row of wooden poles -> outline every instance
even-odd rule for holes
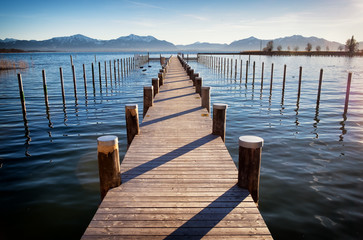
[[[198,62],[203,64],[212,69],[216,70],[217,72],[228,76],[229,74],[232,79],[234,68],[234,78],[237,79],[238,67],[238,61],[237,59],[231,59],[220,57],[198,55]],[[348,110],[350,90],[351,86],[352,74],[350,71],[348,74],[344,110],[343,114],[346,115]],[[322,84],[323,78],[323,69],[320,69],[319,79],[319,83],[317,93],[316,108],[318,111],[321,97]],[[297,99],[297,106],[299,105],[301,93],[302,77],[302,71],[303,69],[300,65],[299,70],[298,86]],[[286,82],[286,71],[287,67],[286,64],[284,66],[282,88],[282,99],[281,101],[283,105],[284,99],[285,90]],[[270,96],[272,93],[274,67],[274,63],[271,64],[270,85]],[[264,62],[262,62],[261,71],[261,85],[260,89],[262,93],[264,81]],[[245,70],[245,86],[248,82],[248,74],[250,63],[247,59]],[[240,60],[240,64],[239,71],[240,82],[242,82],[243,74],[243,62],[244,61]],[[252,70],[252,84],[254,87],[255,81],[255,75],[256,65],[254,60]],[[233,60],[234,60],[234,67],[233,64]]]
[[[249,190],[255,202],[258,203],[261,156],[262,147],[264,142],[262,138],[255,136],[241,136],[239,139],[239,157],[238,186]],[[120,186],[122,181],[121,177],[118,142],[118,136],[108,135],[97,138],[98,146],[98,158],[100,182],[101,200],[105,197],[109,189]],[[196,93],[199,93],[201,97],[201,106],[210,112],[210,87],[202,87],[202,79],[187,63],[181,56],[177,56],[179,60],[196,89]],[[152,78],[152,86],[144,86],[143,111],[143,116],[145,116],[148,110],[153,104],[153,99],[159,91],[159,87],[163,85],[166,74],[169,68],[169,60],[160,71],[157,78]],[[127,146],[129,147],[132,141],[136,135],[140,134],[138,108],[138,104],[126,104],[125,111],[127,138]],[[226,116],[227,104],[213,104],[213,117],[212,134],[220,136],[225,142],[226,122]]]
[[[135,61],[134,57],[128,57],[119,59],[109,60],[109,74],[107,74],[107,61],[104,61],[104,81],[106,89],[108,88],[108,82],[112,88],[113,81],[113,77],[116,85],[117,77],[118,75],[118,81],[121,78],[126,78],[133,69],[135,69]],[[25,122],[27,121],[26,112],[25,96],[23,88],[22,76],[18,72],[18,81],[20,97],[22,108],[23,118]],[[46,78],[46,72],[43,68],[42,73],[43,85],[45,104],[47,112],[48,114],[49,110],[48,92]],[[74,93],[74,97],[77,102],[77,87],[75,65],[74,67],[72,55],[70,56],[71,60],[71,66],[73,79]],[[62,67],[59,68],[60,74],[60,79],[62,98],[64,107],[66,104],[65,91],[64,86],[63,71]],[[94,63],[91,64],[92,74],[92,80],[93,90],[94,96],[96,89],[95,76],[95,72]],[[83,64],[83,72],[84,88],[85,94],[87,97],[87,84],[86,71],[85,64]],[[98,62],[99,86],[100,92],[102,92],[102,85],[101,62]],[[113,75],[112,72],[112,61],[113,63]]]

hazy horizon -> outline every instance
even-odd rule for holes
[[[45,40],[57,37],[81,34],[91,38],[102,40],[108,40],[132,34],[143,36],[150,35],[177,45],[185,45],[197,42],[206,42],[224,44],[253,36],[260,39],[274,39],[287,36],[300,35],[307,37],[313,36],[341,43],[353,35],[359,41],[363,41],[363,31],[361,27],[363,23],[363,2],[359,0],[353,0],[341,1],[337,0],[303,1],[289,1],[285,0],[273,1],[266,0],[249,2],[248,1],[228,0],[222,2],[214,0],[208,1],[170,1],[163,3],[154,0],[148,1],[111,0],[101,1],[72,1],[66,0],[61,2],[45,1],[33,1],[16,0],[3,2],[0,12],[0,39],[11,38],[23,40]]]

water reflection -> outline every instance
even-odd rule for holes
[[[340,131],[341,129],[342,133],[339,137],[339,141],[343,141],[344,140],[344,136],[347,132],[347,130],[345,128],[346,123],[345,123],[347,119],[347,115],[345,114],[341,115],[343,116],[343,121],[340,122],[341,128],[340,126]]]

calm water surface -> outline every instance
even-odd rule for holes
[[[221,56],[238,59],[237,76],[225,75],[200,63],[189,62],[201,76],[206,86],[212,86],[211,102],[228,103],[226,144],[234,160],[238,159],[238,137],[242,135],[258,135],[265,139],[262,156],[260,195],[260,210],[275,239],[360,239],[363,233],[361,226],[363,219],[363,161],[361,155],[363,151],[363,58],[307,57],[251,57],[247,85],[245,80],[247,56]],[[113,79],[111,88],[107,61],[108,87],[104,83],[104,61],[134,56],[130,54],[108,53],[96,53],[96,62],[101,61],[102,77],[102,92],[99,85],[98,62],[95,66],[95,90],[92,84],[91,62],[95,62],[94,53],[72,53],[76,70],[78,97],[75,101],[69,53],[33,53],[29,54],[1,54],[2,58],[26,60],[30,67],[22,72],[27,111],[27,127],[23,123],[16,72],[11,71],[0,74],[0,229],[0,239],[36,238],[41,239],[80,239],[100,203],[97,160],[97,137],[107,134],[119,136],[121,160],[126,150],[126,140],[124,104],[137,103],[142,113],[142,102],[143,86],[151,84],[151,78],[156,77],[161,64],[155,61],[145,64],[143,69],[135,68],[126,77]],[[348,72],[354,72],[348,114],[343,116],[346,83]],[[49,112],[44,103],[41,69],[46,69],[49,97]],[[320,68],[324,69],[320,107],[316,109],[316,98]],[[66,97],[66,106],[62,101],[59,74],[59,67],[63,68]],[[301,97],[297,105],[299,66],[303,66]],[[283,96],[282,92],[283,64],[287,65],[286,88]],[[82,64],[86,64],[87,94],[84,89]],[[261,90],[261,63],[265,64],[263,89]],[[273,85],[270,92],[271,63],[274,63]],[[254,60],[256,64],[255,81],[253,85],[252,64]],[[239,60],[243,60],[242,81],[239,66]]]

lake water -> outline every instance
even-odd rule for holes
[[[265,142],[262,153],[260,192],[260,210],[272,234],[275,239],[362,239],[363,205],[363,127],[363,58],[323,57],[277,57],[251,56],[247,84],[245,84],[245,72],[247,56],[215,56],[238,59],[238,74],[226,75],[195,61],[189,63],[203,79],[204,86],[212,86],[211,102],[228,103],[226,144],[235,162],[238,158],[238,137],[242,135],[257,135],[264,138]],[[137,103],[142,114],[143,86],[151,84],[151,78],[156,77],[160,67],[159,62],[153,61],[131,71],[128,76],[118,79],[113,78],[112,88],[109,81],[109,60],[132,57],[132,54],[109,53],[72,53],[77,79],[78,101],[74,99],[73,84],[69,53],[28,53],[24,54],[1,54],[0,58],[27,61],[30,67],[22,72],[27,111],[27,127],[23,122],[16,71],[0,72],[0,239],[79,239],[91,220],[100,202],[97,159],[97,137],[108,134],[119,136],[121,160],[126,150],[126,140],[124,104]],[[348,114],[343,116],[346,84],[349,71],[353,76]],[[102,77],[102,91],[100,91],[98,75],[98,62],[95,66],[95,91],[92,84],[91,63],[95,61],[96,54],[96,62],[101,61]],[[43,94],[42,69],[46,69],[49,99],[49,112],[45,107]],[[316,97],[318,86],[319,72],[322,67],[324,71],[320,107],[316,110]],[[63,68],[67,104],[63,105],[58,67]],[[299,66],[303,66],[300,101],[297,105]],[[286,87],[282,96],[283,65],[287,64]],[[82,64],[86,64],[87,95],[83,83]],[[104,80],[104,61],[107,61],[108,87],[106,88]],[[261,65],[264,61],[264,85],[261,91]],[[271,63],[274,63],[273,84],[270,92]],[[256,77],[253,85],[252,66],[254,60],[256,64]],[[243,61],[241,82],[239,65],[239,60]]]

